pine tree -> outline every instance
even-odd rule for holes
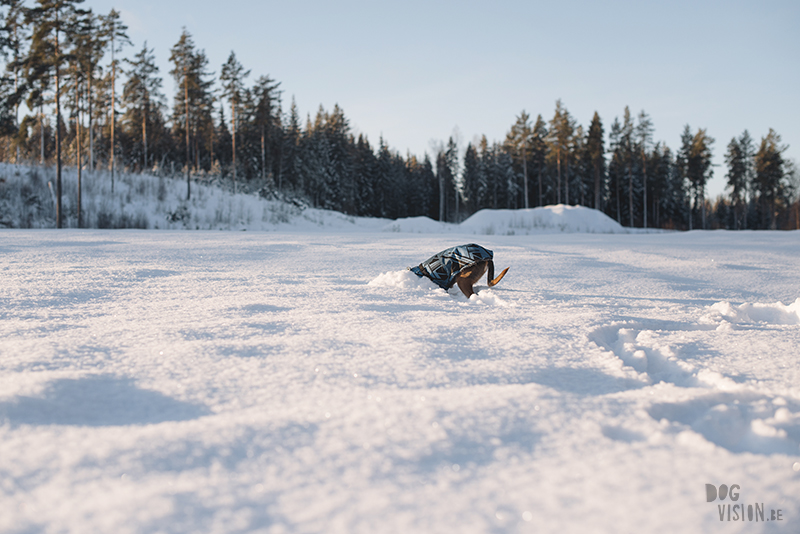
[[[571,141],[570,145],[571,159],[572,164],[572,183],[577,190],[573,194],[574,202],[580,205],[586,205],[586,186],[585,181],[586,175],[584,161],[585,163],[586,139],[582,125],[576,125]]]
[[[747,166],[744,153],[738,139],[733,137],[727,146],[728,150],[725,156],[725,161],[728,167],[727,180],[727,187],[731,190],[730,195],[730,199],[733,206],[734,218],[734,229],[742,229],[743,217],[747,186]]]
[[[604,142],[604,133],[602,123],[597,112],[595,112],[592,119],[589,129],[586,146],[590,168],[589,170],[593,181],[593,207],[599,210],[603,210],[602,199],[605,181],[606,169]]]
[[[439,215],[438,220],[447,222],[450,218],[448,211],[448,192],[455,189],[455,176],[454,169],[457,164],[454,139],[450,137],[447,148],[441,145],[438,149],[436,161],[436,173],[439,185]]]
[[[634,173],[633,169],[634,161],[634,126],[628,105],[624,111],[620,135],[620,142],[621,156],[624,163],[628,179],[628,211],[629,227],[634,227],[634,215],[635,211],[634,204]]]
[[[236,193],[237,163],[236,164],[237,109],[241,103],[244,91],[244,79],[249,76],[250,70],[245,71],[243,67],[236,58],[235,54],[232,50],[228,59],[222,67],[220,77],[222,84],[222,96],[227,97],[231,107],[232,162],[234,193]]]
[[[607,214],[613,217],[622,225],[622,214],[621,207],[622,203],[621,194],[621,183],[624,174],[625,164],[625,150],[622,140],[622,126],[615,116],[609,135],[611,158],[608,169],[608,176],[612,192],[613,206],[613,212],[611,206],[607,206]]]
[[[93,17],[91,10],[74,13],[72,24],[73,31],[68,36],[69,53],[68,58],[70,66],[71,81],[67,81],[74,93],[74,98],[71,106],[75,120],[76,156],[77,180],[77,222],[78,228],[83,227],[82,206],[82,159],[83,153],[82,144],[82,119],[84,108],[82,101],[86,93],[87,81],[87,73],[85,67],[87,60],[87,44],[91,42],[92,23]]]
[[[505,144],[515,161],[521,162],[523,182],[523,205],[526,210],[529,206],[528,173],[528,159],[530,152],[531,137],[533,132],[530,122],[530,117],[524,109],[507,135]]]
[[[185,140],[187,195],[188,201],[191,197],[192,140],[189,134],[194,133],[195,168],[200,169],[200,136],[205,135],[209,145],[213,142],[213,120],[212,116],[213,100],[211,93],[212,81],[207,78],[211,75],[206,71],[208,61],[203,51],[197,51],[191,36],[185,28],[178,41],[171,50],[170,60],[175,66],[169,73],[174,77],[177,89],[172,121],[174,134],[178,135],[182,128]]]
[[[546,166],[547,143],[548,133],[547,126],[540,113],[532,127],[531,146],[531,164],[536,169],[538,196],[538,206],[544,206],[543,187],[543,176],[545,172]]]
[[[56,174],[56,228],[62,228],[62,171],[61,148],[61,89],[62,71],[65,61],[62,48],[65,36],[72,31],[71,18],[77,11],[76,5],[84,0],[38,0],[37,7],[29,9],[26,14],[26,22],[33,24],[33,30],[30,59],[34,64],[29,72],[33,79],[29,78],[29,82],[38,79],[47,78],[52,75],[55,82],[56,127],[55,128],[57,169]]]
[[[276,147],[273,146],[273,138],[279,137],[280,125],[280,98],[279,83],[267,76],[260,76],[256,82],[252,91],[255,100],[254,125],[260,134],[261,160],[261,176],[262,182],[267,182],[267,168],[273,169],[274,167],[267,159],[268,154],[272,155]],[[282,184],[281,170],[278,166],[277,173],[278,177],[277,188],[281,190]],[[269,170],[269,175],[273,174],[273,170]],[[279,142],[276,148],[280,148]]]
[[[477,151],[471,143],[467,145],[464,158],[464,168],[462,176],[462,186],[465,199],[465,208],[470,213],[474,213],[477,209],[479,197],[478,192],[480,184],[480,165]]]
[[[116,132],[116,74],[118,63],[115,55],[121,52],[124,46],[132,44],[129,39],[126,33],[127,27],[121,20],[120,13],[113,8],[107,16],[100,18],[103,32],[107,44],[110,45],[111,57],[111,85],[110,90],[111,102],[110,117],[111,115],[110,156],[111,184],[111,193],[114,194],[114,188],[116,165]]]
[[[689,231],[694,228],[693,213],[694,209],[692,204],[694,197],[692,186],[689,176],[689,161],[692,149],[693,141],[693,136],[689,125],[687,123],[681,135],[681,147],[678,152],[676,158],[676,170],[677,176],[681,183],[682,189],[688,190],[688,200],[689,206],[688,213]]]
[[[73,55],[75,59],[76,66],[80,71],[80,77],[85,83],[86,114],[88,119],[89,155],[88,168],[93,171],[95,167],[95,124],[94,120],[96,113],[97,94],[96,76],[107,45],[106,38],[100,24],[100,18],[94,15],[90,9],[77,18],[76,25],[77,29],[70,40]]]
[[[781,145],[781,137],[771,128],[767,136],[763,137],[758,151],[755,155],[755,184],[762,213],[766,212],[766,216],[762,215],[762,221],[767,222],[769,229],[776,229],[777,203],[784,189],[784,160],[782,155],[787,147]]]
[[[126,120],[131,126],[139,124],[142,151],[142,170],[150,168],[148,154],[148,125],[152,120],[152,113],[158,113],[165,98],[161,92],[162,80],[158,75],[159,70],[155,62],[154,49],[148,49],[146,40],[141,50],[135,55],[133,60],[125,60],[131,66],[128,74],[128,78],[123,89],[123,100],[127,107]],[[134,131],[139,129],[133,126]]]
[[[29,33],[25,21],[25,8],[22,0],[6,0],[2,3],[8,7],[4,22],[3,34],[0,34],[0,53],[10,59],[6,66],[6,70],[13,79],[13,93],[9,88],[3,92],[2,110],[0,110],[0,125],[7,135],[13,135],[15,152],[14,163],[20,163],[20,135],[19,107],[26,89],[22,79],[22,70],[24,65],[25,45],[29,40]]]
[[[745,186],[743,192],[744,197],[743,218],[743,228],[748,228],[748,216],[751,194],[754,189],[755,183],[755,171],[754,167],[755,149],[753,140],[748,131],[744,130],[739,140],[739,145],[742,155],[745,174]]]
[[[697,133],[692,137],[690,148],[686,162],[686,175],[691,185],[694,196],[694,203],[695,209],[699,203],[701,207],[701,220],[702,228],[706,229],[705,188],[706,184],[713,175],[713,169],[711,161],[712,156],[711,149],[714,139],[708,136],[705,129],[698,129]]]
[[[460,208],[460,200],[461,194],[459,180],[459,162],[458,145],[454,136],[450,136],[445,153],[445,160],[447,168],[447,172],[448,186],[446,191],[453,190],[454,206],[454,210],[450,212],[453,216],[447,217],[458,224],[460,216],[459,210]]]
[[[293,96],[288,121],[283,139],[281,170],[280,171],[284,188],[287,183],[290,189],[296,194],[302,193],[304,189],[300,167],[300,145],[301,131],[299,115],[295,99]],[[281,186],[278,190],[282,190]]]
[[[565,203],[569,204],[569,149],[574,129],[574,124],[567,110],[562,107],[561,99],[556,101],[556,109],[553,118],[550,123],[548,139],[548,154],[552,162],[555,163],[557,179],[556,188],[556,200],[559,205],[561,202],[562,176],[565,188]]]
[[[642,186],[643,196],[643,202],[642,206],[643,212],[643,227],[648,228],[648,205],[647,192],[648,188],[647,179],[647,155],[652,143],[653,131],[652,121],[643,109],[638,116],[638,123],[636,127],[636,136],[642,164],[643,182]]]

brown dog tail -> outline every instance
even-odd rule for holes
[[[503,270],[495,279],[494,274],[494,266],[493,261],[489,260],[488,263],[488,286],[492,287],[498,284],[502,279],[505,275],[509,269],[508,267]]]

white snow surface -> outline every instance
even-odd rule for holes
[[[565,233],[508,236],[495,218],[495,234],[478,238],[469,230],[419,234],[384,232],[385,220],[344,231],[326,226],[273,232],[0,230],[0,533],[158,533],[313,532],[331,533],[660,532],[800,532],[800,249],[797,232]],[[482,280],[471,300],[405,270],[442,249],[473,240],[494,251],[497,269],[511,268],[500,284],[490,290]],[[728,504],[781,510],[782,521],[727,521]],[[739,500],[707,502],[706,485],[738,487]]]

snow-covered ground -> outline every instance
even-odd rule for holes
[[[354,231],[328,226],[268,232],[0,230],[0,533],[166,533],[209,532],[436,533],[533,532],[800,532],[800,244],[798,232],[584,233],[535,233],[534,223],[505,224],[498,214],[492,235],[450,227],[437,232],[428,221],[403,221],[386,233],[387,220]],[[473,299],[442,290],[404,270],[446,247],[474,241],[494,250],[497,268],[511,267],[503,282],[490,290],[482,280]],[[707,503],[707,483],[727,498]],[[534,235],[507,235],[498,228],[526,229]],[[754,505],[753,522],[739,510]]]
[[[83,228],[116,228],[273,231],[317,231],[354,232],[373,231],[415,233],[460,233],[484,235],[528,235],[534,233],[582,232],[597,233],[627,233],[631,231],[599,211],[578,206],[561,205],[519,210],[481,210],[460,224],[442,223],[426,217],[414,217],[395,220],[347,216],[333,211],[306,207],[299,202],[291,203],[280,200],[261,198],[258,194],[236,193],[223,189],[219,183],[210,183],[202,177],[192,179],[191,196],[187,201],[187,184],[182,178],[145,174],[117,173],[113,193],[111,175],[106,171],[84,172],[82,180]],[[51,228],[55,226],[55,169],[50,167],[28,166],[0,163],[0,228]],[[77,213],[77,169],[66,167],[63,172],[63,228],[78,228]]]

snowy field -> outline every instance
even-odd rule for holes
[[[432,221],[403,221],[377,229],[252,232],[188,231],[0,230],[0,533],[369,533],[800,532],[800,236],[799,232],[575,233],[484,235],[431,228]],[[494,251],[497,269],[511,267],[503,282],[490,290],[482,280],[473,299],[440,289],[404,270],[449,246],[475,241]],[[727,496],[708,503],[706,483]],[[752,522],[741,509],[754,506]]]

